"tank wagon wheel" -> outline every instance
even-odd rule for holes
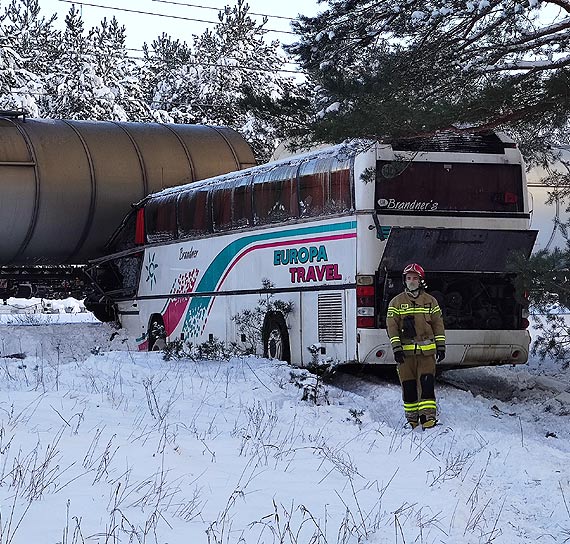
[[[268,313],[265,318],[262,337],[263,341],[263,349],[264,357],[277,360],[291,362],[290,351],[289,336],[283,315],[279,313]]]
[[[150,324],[148,330],[149,331],[148,336],[149,336],[148,349],[150,351],[163,351],[166,347],[166,331],[162,317],[156,315],[151,317]]]

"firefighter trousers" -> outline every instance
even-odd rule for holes
[[[436,402],[434,389],[436,364],[435,354],[425,355],[421,353],[406,352],[404,362],[398,366],[398,373],[401,386],[405,414],[407,421],[413,424],[422,423],[427,420],[436,420]]]

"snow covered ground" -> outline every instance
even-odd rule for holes
[[[315,392],[315,378],[288,366],[254,358],[234,358],[228,361],[163,360],[160,353],[135,353],[121,332],[99,323],[49,324],[37,326],[1,325],[0,334],[0,543],[265,543],[531,543],[570,543],[570,404],[565,396],[570,374],[534,360],[522,368],[479,369],[448,373],[448,379],[480,391],[478,395],[439,382],[438,388],[441,425],[425,432],[405,429],[398,384],[378,377],[340,373],[317,388],[317,402],[301,400],[305,389]]]

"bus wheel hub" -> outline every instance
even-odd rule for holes
[[[282,345],[282,340],[280,331],[278,329],[274,329],[270,331],[268,342],[268,354],[269,358],[274,359],[281,359],[283,346]]]

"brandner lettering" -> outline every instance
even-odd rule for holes
[[[193,247],[189,250],[185,250],[184,248],[180,248],[179,260],[192,259],[196,257],[198,253],[198,250],[195,250]]]
[[[410,211],[434,211],[438,209],[439,203],[433,200],[427,201],[420,201],[416,200],[412,201],[398,201],[393,198],[388,199],[380,199],[379,202],[380,207],[383,207],[388,209]]]

